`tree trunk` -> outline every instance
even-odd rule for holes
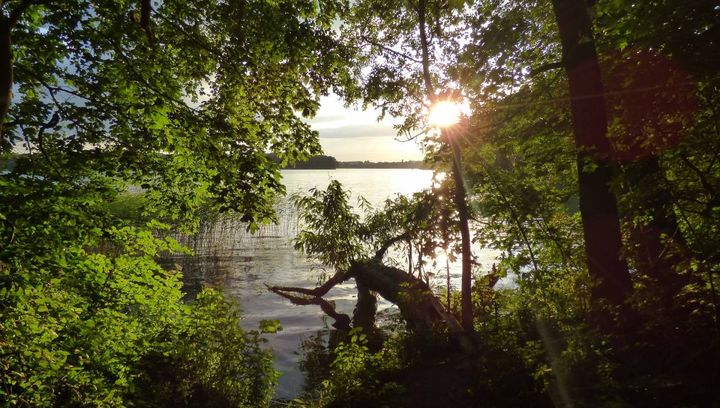
[[[457,142],[450,137],[446,137],[451,147],[453,155],[453,170],[452,172],[455,186],[453,199],[457,209],[459,221],[459,227],[461,235],[462,272],[461,279],[461,315],[463,327],[468,334],[474,332],[471,290],[472,286],[471,276],[472,264],[472,258],[470,242],[469,221],[469,213],[466,198],[466,194],[462,172],[460,154],[460,149]]]
[[[11,45],[11,21],[7,18],[0,15],[0,135],[3,135],[3,127],[11,99],[11,95],[13,82],[13,59]]]
[[[610,157],[611,147],[607,135],[607,121],[600,69],[592,35],[590,18],[584,0],[552,0],[560,35],[563,52],[563,61],[568,78],[575,143],[578,150],[577,159],[580,206],[588,268],[591,276],[598,281],[592,292],[594,299],[608,302],[613,305],[622,305],[633,290],[627,263],[622,259],[622,240],[616,198],[610,188],[615,166]]]
[[[377,298],[365,284],[360,280],[356,280],[356,284],[358,295],[355,309],[353,313],[353,327],[362,327],[366,333],[370,333],[375,326],[375,318],[377,310]]]
[[[442,135],[452,149],[453,159],[452,175],[455,183],[454,200],[458,213],[458,224],[461,234],[461,263],[462,267],[461,284],[461,320],[466,333],[470,334],[474,331],[471,288],[472,288],[472,258],[469,227],[469,215],[460,161],[461,157],[460,149],[456,140],[449,136],[447,131],[443,130]],[[426,7],[428,3],[424,0],[420,0],[418,4],[418,21],[422,54],[423,77],[427,95],[431,103],[436,103],[436,96],[431,77],[429,66],[429,45],[427,37],[426,16]]]
[[[354,262],[347,272],[337,274],[322,286],[314,289],[287,287],[268,287],[271,291],[288,299],[294,304],[301,305],[315,304],[321,306],[322,310],[336,321],[334,327],[343,330],[349,330],[349,316],[335,312],[334,305],[322,298],[333,286],[352,278],[356,281],[359,295],[354,314],[353,327],[363,327],[370,330],[374,323],[374,317],[376,308],[374,295],[370,292],[375,292],[398,307],[409,328],[416,332],[431,332],[443,327],[452,333],[462,333],[463,329],[454,316],[448,313],[426,283],[400,269],[387,266],[374,259],[368,261]]]
[[[354,263],[349,271],[356,280],[371,290],[376,292],[385,299],[397,305],[411,330],[418,332],[435,330],[439,327],[445,326],[451,333],[458,333],[464,330],[454,317],[448,312],[425,282],[397,268],[387,266],[375,261]]]

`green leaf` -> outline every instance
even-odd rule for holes
[[[279,320],[261,320],[259,324],[259,330],[263,333],[268,333],[273,334],[283,330]]]

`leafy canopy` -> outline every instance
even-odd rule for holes
[[[260,1],[220,2],[207,0],[196,2],[174,1],[154,2],[151,6],[149,34],[139,22],[141,1],[80,1],[64,4],[39,2],[25,9],[12,30],[14,61],[14,90],[1,144],[4,152],[21,149],[30,153],[19,162],[14,173],[45,177],[53,181],[77,183],[101,173],[147,189],[153,211],[174,220],[184,220],[204,201],[210,200],[223,209],[239,209],[251,227],[273,216],[271,206],[273,194],[284,191],[279,181],[278,166],[266,157],[273,152],[284,164],[319,153],[318,135],[301,118],[317,113],[319,96],[344,81],[345,50],[336,43],[330,23],[346,7],[343,1]],[[3,8],[11,11],[22,8],[20,2],[5,2]]]

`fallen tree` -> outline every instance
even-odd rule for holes
[[[425,282],[400,269],[385,265],[376,258],[368,260],[353,262],[348,270],[339,272],[320,286],[313,289],[275,286],[269,287],[271,291],[289,300],[295,305],[319,305],[323,312],[335,320],[333,327],[340,330],[348,331],[353,327],[361,327],[369,329],[374,327],[377,300],[374,293],[378,294],[388,301],[398,306],[402,316],[411,330],[418,332],[432,331],[445,329],[451,333],[460,333],[464,330],[455,317],[447,311]],[[333,287],[350,279],[355,279],[358,291],[356,307],[352,319],[347,315],[336,311],[333,303],[323,298]]]
[[[383,209],[372,213],[361,222],[359,215],[351,209],[347,202],[349,194],[334,180],[325,191],[313,189],[309,196],[296,196],[293,200],[300,213],[302,228],[295,241],[295,247],[314,259],[335,269],[336,273],[316,288],[268,286],[269,290],[289,300],[296,305],[318,305],[323,312],[334,320],[333,326],[339,330],[348,331],[354,327],[361,327],[369,332],[374,331],[378,295],[397,306],[409,329],[415,332],[427,332],[444,331],[454,334],[463,333],[462,326],[433,293],[427,282],[421,279],[421,257],[438,246],[439,241],[447,242],[451,234],[448,224],[437,222],[447,217],[447,213],[440,213],[439,203],[430,192],[418,193],[411,199],[399,196],[394,200],[387,200]],[[351,279],[355,281],[357,289],[357,303],[352,317],[336,310],[335,304],[324,297],[332,288]],[[408,271],[384,264],[383,259],[390,248],[399,244],[406,244],[410,255],[412,246],[418,249],[417,277],[413,273],[413,256],[408,257]]]

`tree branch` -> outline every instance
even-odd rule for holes
[[[328,280],[320,286],[314,289],[310,289],[297,287],[282,287],[276,286],[268,287],[268,289],[274,292],[277,290],[284,291],[289,291],[303,294],[309,296],[318,297],[323,296],[329,292],[333,287],[351,278],[352,277],[349,272],[343,271],[336,273]]]
[[[704,172],[695,165],[685,154],[681,154],[680,157],[683,162],[689,168],[694,172],[695,172],[698,177],[700,182],[704,189],[708,191],[708,193],[712,195],[716,195],[717,191],[713,184],[708,181],[707,177],[708,172]]]
[[[400,138],[399,134],[393,139],[399,142],[404,143],[416,140],[418,137],[426,134],[428,133],[427,129],[422,131],[414,135],[409,135],[404,138]]]
[[[555,61],[557,62],[547,63],[535,68],[530,69],[530,77],[533,77],[545,72],[555,69],[563,68],[564,66],[564,62],[562,61]]]
[[[362,40],[373,46],[380,48],[390,53],[402,58],[413,62],[422,64],[422,61],[400,52],[391,48],[378,43],[372,40],[367,37],[362,37]]]
[[[44,146],[44,134],[46,130],[54,127],[58,124],[60,120],[60,116],[59,112],[55,112],[49,122],[42,124],[39,128],[37,136],[38,140],[38,148],[46,161],[55,172],[60,179],[65,179],[55,162],[51,159]]]
[[[271,287],[267,285],[266,286],[269,290],[289,300],[296,305],[319,305],[323,312],[335,320],[333,327],[339,330],[349,331],[351,319],[348,315],[336,312],[334,304],[326,300],[320,296],[298,296],[285,292],[300,292],[295,289],[303,289],[301,288],[289,288]]]
[[[394,244],[400,241],[409,241],[410,237],[408,233],[404,233],[385,242],[381,247],[376,253],[374,257],[375,260],[380,261],[388,249]]]
[[[122,52],[122,48],[117,44],[114,44],[116,53],[125,63],[130,73],[132,73],[136,81],[150,90],[157,95],[163,98],[174,105],[183,109],[187,109],[193,112],[197,113],[201,112],[199,110],[190,106],[185,102],[170,95],[155,86],[138,71],[135,67],[135,63],[127,55]]]

